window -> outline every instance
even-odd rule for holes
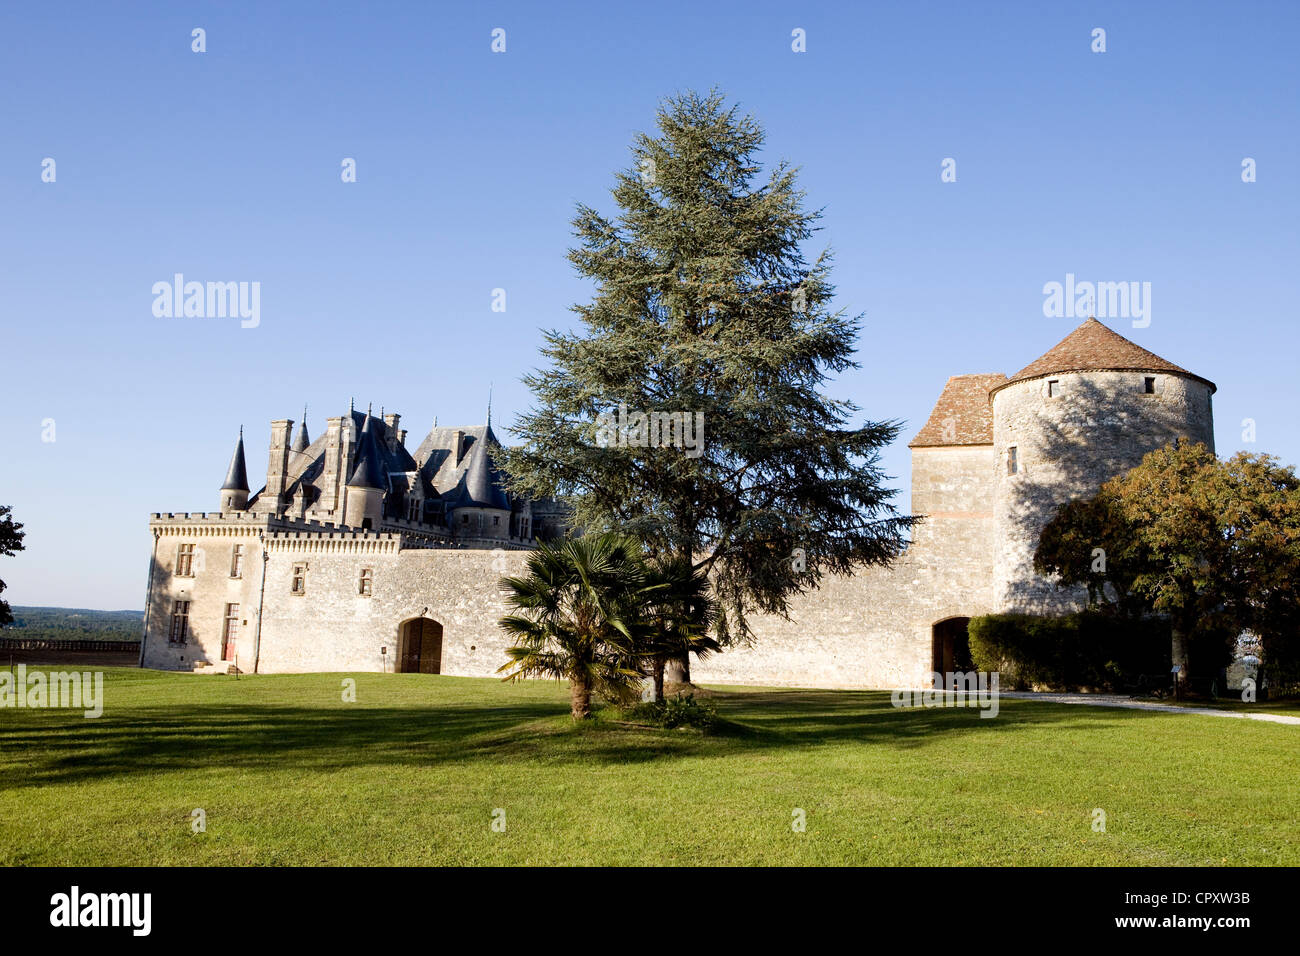
[[[1155,377],[1144,377],[1144,390],[1145,394],[1154,394],[1156,390],[1155,387],[1156,381]]]
[[[469,517],[468,513],[462,513],[462,524],[469,524]]]
[[[176,576],[185,577],[193,577],[193,559],[195,546],[192,542],[178,545],[178,552],[176,566]]]
[[[1014,475],[1018,473],[1018,455],[1016,446],[1010,446],[1007,451],[1007,475]]]
[[[493,519],[493,526],[499,526],[499,516],[494,516]]]
[[[1058,397],[1060,394],[1060,384],[1059,380],[1049,380],[1047,384],[1047,397]]]
[[[176,600],[173,607],[169,643],[176,644],[183,644],[187,642],[188,632],[188,618],[190,602],[186,600]]]
[[[291,588],[291,593],[295,595],[301,595],[305,594],[305,574],[308,567],[304,564],[295,564],[293,568]]]
[[[230,573],[230,578],[238,578],[242,577],[242,565],[244,550],[243,544],[235,544],[232,549],[232,555]]]
[[[240,604],[227,603],[225,607],[225,615],[222,633],[222,658],[227,660],[233,658],[234,647],[237,640],[237,633]]]
[[[361,571],[359,583],[359,595],[368,597],[372,595],[373,579],[373,569],[366,568]]]

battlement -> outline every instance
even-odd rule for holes
[[[354,530],[348,531],[333,531],[275,530],[264,540],[267,552],[362,553],[369,554],[398,552],[402,546],[402,535],[395,533]]]
[[[266,514],[243,511],[235,511],[230,513],[214,512],[163,513],[150,513],[150,523],[159,522],[182,521],[189,522],[209,522],[229,524],[236,523],[260,523],[266,521],[270,516]]]

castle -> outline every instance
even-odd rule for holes
[[[152,515],[153,550],[141,664],[148,667],[256,671],[389,671],[491,676],[505,660],[506,636],[495,624],[506,610],[496,581],[519,571],[534,542],[565,533],[565,512],[560,503],[517,500],[505,491],[492,456],[497,443],[490,424],[462,429],[434,428],[411,455],[397,416],[349,411],[311,442],[304,421],[291,442],[292,420],[272,421],[266,486],[250,498],[241,433],[221,494],[219,512]],[[931,671],[947,672],[971,616],[1002,611],[1059,613],[1082,606],[1083,592],[1060,589],[1032,571],[1032,555],[1040,530],[1061,502],[1090,494],[1105,480],[1138,464],[1145,453],[1174,441],[1203,442],[1213,449],[1212,382],[1153,354],[1090,318],[1054,347],[1013,375],[973,374],[949,378],[930,416],[912,441],[912,511],[923,517],[908,548],[893,564],[822,579],[821,586],[791,601],[791,620],[768,616],[751,620],[756,640],[692,664],[696,682],[883,688],[928,686]]]

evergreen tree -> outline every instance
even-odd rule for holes
[[[525,444],[505,454],[509,484],[520,495],[558,497],[574,506],[576,526],[589,530],[614,529],[640,537],[654,558],[685,558],[710,575],[720,603],[715,630],[723,644],[748,638],[747,612],[786,613],[790,595],[815,585],[823,573],[847,573],[856,565],[886,563],[899,552],[912,519],[897,514],[879,464],[879,451],[898,436],[899,422],[851,424],[858,407],[820,393],[827,376],[856,366],[853,355],[861,319],[833,309],[829,251],[807,263],[800,246],[816,232],[820,211],[805,211],[794,168],[780,162],[760,181],[763,129],[715,92],[671,97],[660,106],[657,136],[639,135],[632,146],[633,164],[616,177],[614,219],[580,203],[573,224],[580,244],[568,254],[578,273],[596,284],[593,300],[573,307],[582,322],[581,332],[548,331],[543,352],[551,366],[524,378],[537,402],[515,425]],[[687,413],[669,442],[654,442],[650,413]]]

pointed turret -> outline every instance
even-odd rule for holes
[[[382,460],[376,439],[371,413],[368,407],[357,443],[357,460],[353,473],[346,486],[346,507],[345,524],[369,528],[377,526],[382,518],[383,508],[384,486],[381,482]]]
[[[307,429],[307,407],[305,404],[302,420],[298,431],[292,445],[292,451],[298,453],[305,452],[310,444],[310,440]]]
[[[246,507],[249,491],[243,439],[241,425],[238,441],[228,469],[226,478],[220,490],[221,509],[223,513],[236,510],[242,510]]]

